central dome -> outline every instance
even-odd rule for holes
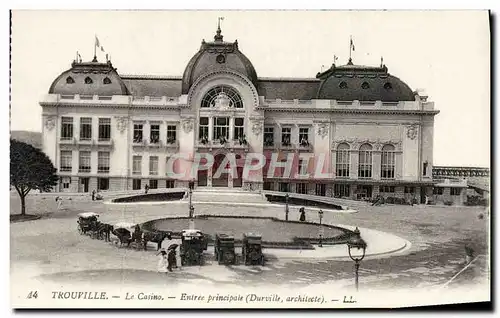
[[[238,48],[238,42],[224,42],[221,33],[220,26],[214,38],[214,42],[205,42],[203,39],[200,49],[191,59],[187,65],[183,75],[182,84],[182,94],[187,94],[192,84],[202,75],[208,72],[215,72],[221,70],[230,70],[235,71],[245,76],[257,87],[257,74],[251,62]]]

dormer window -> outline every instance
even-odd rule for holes
[[[84,81],[86,85],[87,84],[92,84],[93,82],[93,81],[90,77],[86,77]]]
[[[369,82],[363,82],[361,86],[363,89],[368,89],[370,87],[368,83]]]
[[[111,84],[111,80],[107,77],[105,77],[103,81],[103,84]]]
[[[339,86],[341,89],[347,89],[348,87],[347,83],[343,81],[343,82],[340,83]]]
[[[69,76],[68,78],[67,76],[66,83],[69,84],[74,84],[74,79],[73,78]]]
[[[384,84],[384,89],[389,90],[393,89],[392,88],[392,84],[388,82]]]

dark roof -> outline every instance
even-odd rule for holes
[[[306,100],[315,99],[321,81],[317,79],[282,79],[278,78],[274,79],[268,78],[259,78],[257,88],[260,96],[264,96],[265,99],[273,99],[294,100],[292,99]]]
[[[147,76],[139,76],[123,75],[122,78],[129,91],[133,96],[137,96],[141,97],[146,96],[162,96],[177,97],[181,95],[182,77],[169,77]]]
[[[119,95],[129,95],[127,88],[111,63],[112,62],[102,63],[94,61],[90,62],[79,63],[73,62],[71,69],[64,72],[55,79],[49,90],[49,94],[74,95],[74,94],[87,95],[100,95],[104,96]]]
[[[187,94],[191,86],[198,78],[206,73],[224,69],[232,70],[244,75],[251,80],[254,85],[257,86],[257,74],[250,60],[239,50],[237,40],[233,43],[229,42],[224,42],[219,28],[214,38],[214,42],[207,42],[203,41],[199,50],[191,59],[188,63],[183,74],[182,85],[182,94]]]
[[[351,101],[355,100],[364,101],[376,101],[378,100],[386,102],[415,101],[415,93],[411,90],[409,86],[398,78],[389,74],[386,66],[377,67],[358,65],[352,65],[351,61],[346,65],[337,67],[334,65],[328,70],[322,73],[318,73],[317,78],[321,79],[321,84],[317,94],[317,99],[325,99]]]

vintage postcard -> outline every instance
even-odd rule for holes
[[[11,17],[10,253],[10,287],[12,308],[254,308],[393,308],[490,301],[490,12],[486,11],[13,11]]]

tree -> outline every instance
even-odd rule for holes
[[[50,192],[57,183],[58,178],[56,174],[56,169],[47,155],[40,150],[28,144],[11,139],[10,144],[10,184],[16,188],[21,200],[21,215],[26,215],[25,199],[26,195],[33,189],[46,192]]]

